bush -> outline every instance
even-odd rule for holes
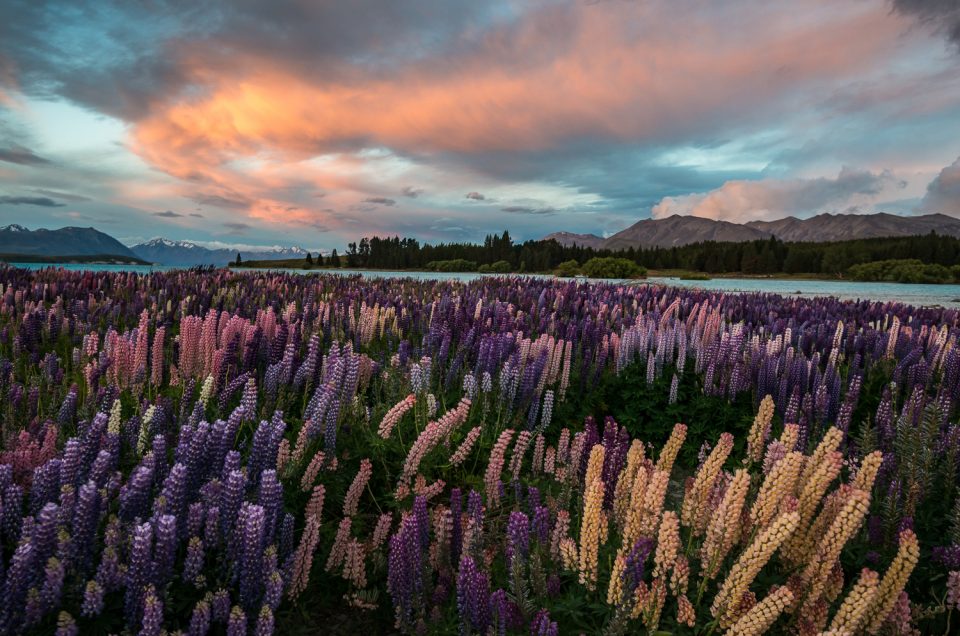
[[[957,272],[939,264],[925,264],[917,259],[890,259],[892,260],[875,261],[852,266],[848,270],[848,275],[851,279],[859,281],[880,282],[918,283],[930,284],[949,283],[957,279]]]
[[[478,267],[476,262],[463,259],[452,259],[448,260],[432,261],[426,264],[426,269],[431,271],[444,272],[464,272],[477,271]]]
[[[603,258],[599,257],[593,257],[584,264],[582,269],[583,273],[592,278],[613,278],[626,279],[641,278],[645,277],[647,272],[646,268],[641,266],[630,260],[625,258],[607,257]]]
[[[478,271],[482,273],[509,273],[513,271],[513,267],[507,260],[500,260],[490,264],[484,264],[479,267]]]
[[[562,277],[574,277],[580,273],[580,268],[579,263],[575,260],[568,260],[559,264],[554,271],[554,275]]]

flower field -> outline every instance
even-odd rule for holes
[[[960,312],[892,304],[514,278],[486,278],[466,283],[180,269],[151,275],[2,268],[0,286],[0,634],[294,634],[350,632],[421,634],[950,634],[960,618],[960,505],[957,482],[960,447]]]

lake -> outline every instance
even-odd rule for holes
[[[851,300],[866,299],[881,301],[895,301],[918,306],[940,305],[946,307],[960,308],[960,285],[935,285],[812,280],[794,280],[739,278],[718,278],[707,281],[687,281],[674,277],[648,277],[647,283],[707,289],[728,292],[764,292],[805,297],[830,296]],[[342,269],[336,273],[343,275],[359,275],[370,278],[403,277],[418,279],[471,281],[484,276],[494,276],[474,272],[454,273],[410,271],[356,270]],[[123,271],[146,273],[176,269],[171,267],[155,266],[101,264],[62,264],[57,266],[68,270]],[[13,265],[31,269],[55,266],[50,264],[28,263],[13,263]],[[297,270],[289,269],[284,271],[301,274],[329,273],[329,270]]]

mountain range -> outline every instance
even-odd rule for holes
[[[34,257],[69,256],[111,256],[135,259],[137,255],[127,247],[112,237],[93,228],[67,227],[54,230],[44,229],[30,230],[20,225],[9,225],[0,229],[0,254],[9,255],[22,255]]]
[[[882,213],[864,215],[824,213],[807,219],[788,217],[774,221],[753,221],[741,224],[698,217],[674,215],[661,219],[644,219],[609,237],[605,238],[592,234],[578,234],[566,232],[556,232],[543,237],[567,246],[576,245],[598,249],[623,250],[631,248],[671,247],[706,241],[725,241],[738,242],[769,239],[774,236],[783,241],[796,242],[823,242],[856,239],[920,235],[935,231],[939,234],[960,237],[960,218],[939,214],[904,216]]]
[[[136,245],[130,248],[134,254],[146,261],[162,265],[175,266],[209,265],[224,266],[236,259],[237,250],[223,248],[217,249],[208,248],[189,241],[176,241],[160,238]],[[242,260],[272,260],[305,258],[307,251],[299,247],[266,247],[261,250],[239,250]]]
[[[44,229],[30,230],[20,225],[0,226],[0,254],[9,260],[15,260],[18,255],[34,260],[38,259],[47,260],[63,257],[112,257],[133,260],[139,259],[149,263],[171,266],[213,265],[224,266],[236,259],[237,250],[223,248],[211,249],[189,241],[176,241],[160,238],[144,243],[128,247],[109,235],[93,228],[66,227],[55,230]],[[245,249],[239,251],[243,260],[270,260],[304,258],[308,252],[301,247],[265,247],[257,250]]]

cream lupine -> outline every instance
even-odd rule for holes
[[[751,481],[749,472],[745,469],[739,469],[735,473],[717,510],[712,517],[701,550],[701,560],[704,574],[709,580],[716,576],[724,559],[732,548],[739,540],[741,533],[741,516]]]
[[[843,439],[844,434],[838,427],[832,427],[827,430],[822,439],[806,463],[800,477],[802,483],[806,483],[810,481],[812,475],[826,460],[827,456],[838,449]]]
[[[663,504],[669,480],[669,473],[656,469],[651,476],[644,493],[638,536],[645,536],[652,537],[658,525],[663,508]]]
[[[815,554],[809,561],[801,576],[803,591],[805,595],[804,608],[811,608],[813,604],[819,601],[828,578],[843,548],[859,529],[869,508],[870,497],[868,493],[852,488],[846,501],[826,533],[818,543]]]
[[[725,432],[720,437],[717,444],[708,456],[697,473],[692,485],[687,492],[683,501],[680,520],[683,525],[690,528],[695,536],[699,536],[705,528],[708,520],[706,502],[722,468],[733,448],[733,436]]]
[[[799,439],[799,425],[794,423],[786,423],[778,441],[783,445],[787,452],[790,452],[794,450]]]
[[[878,633],[885,620],[897,601],[919,559],[919,545],[915,533],[908,528],[900,532],[898,551],[893,561],[885,573],[879,585],[876,596],[867,614],[866,631],[871,634]]]
[[[672,470],[673,464],[685,440],[687,429],[686,425],[677,422],[674,427],[669,438],[662,449],[656,465],[656,468],[669,474]]]
[[[783,551],[786,558],[790,563],[798,565],[804,562],[811,547],[806,541],[807,536],[805,531],[813,521],[817,509],[830,485],[839,474],[843,464],[843,455],[838,450],[827,454],[823,464],[814,471],[808,481],[800,483],[799,511],[801,515],[801,531],[794,534],[784,547]]]
[[[638,472],[642,467],[644,456],[644,444],[636,438],[631,444],[626,460],[626,464],[619,476],[615,487],[613,503],[614,513],[614,519],[618,527],[623,529],[626,519],[626,514],[630,504],[632,488]]]
[[[605,523],[602,511],[604,496],[604,483],[601,478],[597,477],[587,485],[584,503],[580,535],[579,556],[579,582],[590,590],[595,589],[597,580],[598,554],[602,531],[600,526]]]
[[[765,633],[793,600],[793,594],[787,586],[781,586],[772,591],[761,601],[755,605],[735,622],[726,633],[732,636],[758,636]]]
[[[877,450],[864,457],[852,483],[853,486],[864,491],[871,492],[874,483],[878,474],[883,461],[883,455],[881,451]]]
[[[775,465],[764,481],[749,514],[752,528],[761,529],[767,526],[779,511],[781,501],[786,497],[794,494],[804,457],[801,453],[795,451],[789,453]]]
[[[839,632],[856,633],[860,628],[876,596],[879,586],[879,575],[874,571],[868,568],[864,568],[855,584],[845,598],[830,624],[830,630]]]
[[[756,416],[749,432],[747,440],[747,460],[751,463],[760,461],[767,443],[775,407],[773,399],[771,395],[766,395],[761,402]]]
[[[760,571],[786,539],[795,531],[799,520],[799,512],[783,513],[758,534],[732,567],[717,593],[711,606],[711,614],[720,621],[721,626],[730,627],[737,612],[740,600]]]
[[[584,479],[584,484],[589,485],[595,480],[602,478],[602,471],[605,458],[606,448],[601,444],[596,444],[590,451],[589,457]]]
[[[653,578],[659,578],[665,577],[669,570],[673,566],[680,548],[679,521],[674,511],[668,510],[663,513],[658,533],[654,558]]]

